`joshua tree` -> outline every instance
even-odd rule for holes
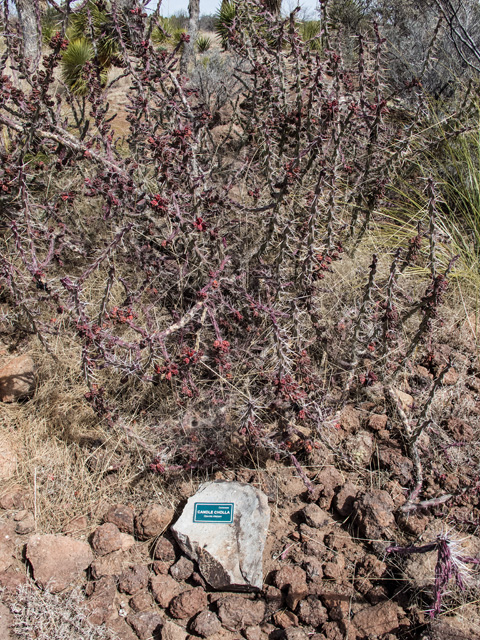
[[[189,41],[185,42],[181,59],[180,70],[182,74],[186,74],[188,65],[193,55],[195,43],[198,31],[198,27],[200,10],[200,0],[189,0],[189,16],[188,31]]]
[[[15,0],[22,37],[22,45],[26,68],[31,72],[35,71],[38,67],[41,54],[41,28],[40,19],[41,13],[40,11],[39,0]]]

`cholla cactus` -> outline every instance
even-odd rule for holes
[[[451,579],[454,578],[457,585],[462,591],[465,589],[468,578],[469,569],[468,564],[480,564],[480,559],[462,556],[460,541],[452,539],[447,532],[438,535],[435,541],[422,546],[411,546],[407,547],[395,546],[388,547],[386,553],[397,553],[401,555],[408,555],[416,553],[427,553],[431,551],[437,551],[437,560],[435,568],[435,577],[433,593],[434,599],[434,603],[432,608],[429,613],[432,618],[441,612],[442,599],[445,593],[446,588]]]

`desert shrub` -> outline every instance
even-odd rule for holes
[[[230,100],[234,101],[243,87],[240,82],[236,79],[234,71],[236,66],[235,59],[231,57],[228,58],[218,52],[214,51],[204,56],[198,61],[190,75],[191,86],[197,90],[199,97],[209,110],[212,116]]]
[[[405,179],[401,180],[394,186],[390,203],[386,211],[381,235],[395,238],[395,243],[401,236],[411,234],[419,223],[428,226],[430,196],[426,184],[429,179],[435,183],[435,197],[437,236],[436,241],[438,259],[445,267],[453,253],[459,257],[456,267],[456,274],[476,284],[478,277],[478,269],[480,254],[480,185],[478,181],[480,166],[480,151],[478,133],[478,125],[474,123],[465,130],[464,122],[451,120],[448,124],[439,126],[437,139],[433,145],[419,150],[409,171],[405,173]]]
[[[0,261],[0,279],[8,326],[37,337],[51,355],[63,340],[76,344],[86,400],[110,430],[127,416],[147,414],[152,433],[158,433],[158,416],[168,408],[175,438],[167,443],[159,436],[150,469],[164,474],[214,468],[233,455],[228,444],[238,430],[235,455],[245,455],[251,446],[264,456],[306,459],[326,420],[350,397],[377,381],[387,384],[402,372],[430,335],[452,265],[437,266],[427,239],[416,230],[395,248],[400,252],[355,263],[354,255],[388,196],[387,186],[397,179],[418,137],[435,139],[437,128],[431,125],[425,133],[424,111],[414,112],[407,127],[398,126],[390,117],[383,66],[384,43],[380,33],[372,28],[373,40],[358,36],[351,56],[343,60],[338,33],[331,33],[329,49],[312,52],[293,16],[275,19],[253,1],[237,4],[233,27],[224,32],[230,52],[205,54],[189,78],[178,78],[179,50],[158,51],[151,41],[123,41],[122,26],[114,24],[123,70],[130,82],[127,110],[128,134],[118,137],[108,102],[108,89],[98,79],[97,69],[87,65],[84,102],[90,106],[80,119],[70,116],[73,103],[56,92],[56,74],[66,42],[54,36],[41,73],[26,80],[26,90],[16,89],[7,75],[2,76],[0,122],[8,128],[9,140],[3,147],[0,202],[5,220]],[[355,286],[343,300],[328,280],[341,260],[355,272]],[[425,277],[419,296],[399,295],[404,270],[420,267]],[[183,413],[203,416],[182,440],[183,424],[176,416]],[[335,401],[326,392],[331,380],[345,391]],[[223,107],[227,126],[216,128],[215,111]],[[422,106],[421,88],[414,84],[410,89]],[[329,375],[320,374],[319,363],[328,361]]]
[[[60,640],[67,638],[71,640],[115,640],[118,635],[106,629],[104,625],[99,626],[90,624],[88,620],[91,613],[85,605],[85,598],[78,589],[74,589],[70,593],[58,595],[45,591],[41,591],[32,583],[28,582],[19,588],[15,597],[9,605],[14,616],[14,632],[19,639]]]
[[[186,30],[188,26],[188,15],[184,10],[179,10],[174,13],[169,19],[174,29]]]
[[[463,94],[462,84],[467,83],[471,73],[461,54],[461,45],[455,44],[451,37],[453,32],[446,23],[441,7],[442,3],[429,0],[422,0],[422,2],[384,2],[370,6],[371,15],[379,22],[383,34],[387,41],[387,52],[388,78],[398,91],[414,80],[420,80],[425,90],[434,98],[450,98],[456,93]],[[465,31],[474,42],[478,41],[479,32],[478,5],[470,0],[458,3],[456,14]]]
[[[202,15],[199,20],[199,30],[202,31],[213,32],[215,29],[215,14],[210,14],[212,15]]]
[[[346,30],[347,33],[357,33],[368,27],[369,18],[367,4],[362,0],[334,0],[327,5],[329,19],[334,27]]]

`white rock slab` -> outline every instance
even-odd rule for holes
[[[263,585],[263,554],[270,517],[270,510],[265,494],[251,485],[235,482],[216,481],[201,485],[196,494],[189,499],[179,519],[172,527],[172,531],[185,554],[198,563],[201,574],[212,588],[222,590],[252,590],[261,589]]]

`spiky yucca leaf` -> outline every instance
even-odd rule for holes
[[[204,53],[208,51],[210,49],[211,45],[211,40],[212,39],[207,36],[201,36],[197,38],[196,42],[196,46],[199,53]]]
[[[454,272],[451,276],[474,284],[477,289],[480,284],[480,128],[452,138],[447,126],[440,126],[438,128],[438,143],[433,151],[419,150],[419,159],[412,167],[413,174],[401,181],[391,191],[391,203],[382,213],[382,220],[378,230],[378,240],[392,246],[403,238],[410,238],[416,235],[417,223],[421,223],[424,229],[428,229],[428,195],[425,188],[425,180],[430,177],[434,182],[436,198],[437,258],[442,268],[446,268],[453,256],[459,256]]]
[[[223,0],[221,5],[215,16],[215,31],[218,37],[221,41],[223,47],[226,48],[228,44],[229,31],[233,24],[237,14],[236,2],[233,0]]]
[[[321,25],[320,21],[315,20],[311,20],[300,23],[299,28],[300,34],[304,42],[308,44],[309,48],[313,51],[321,51],[321,41],[320,37]]]
[[[90,41],[95,40],[99,64],[103,67],[107,68],[112,65],[118,54],[118,37],[110,13],[106,10],[100,9],[94,1],[90,0],[85,8],[71,17],[67,37],[71,40],[76,41],[82,39],[86,39]]]
[[[170,45],[175,48],[181,42],[183,34],[187,32],[183,29],[177,26],[177,22],[167,17],[159,17],[159,23],[152,31],[152,41],[156,44],[162,46]]]
[[[93,47],[86,38],[80,38],[70,42],[67,48],[63,54],[61,66],[63,79],[71,92],[79,96],[85,96],[88,92],[88,86],[83,76],[86,63],[92,61],[94,54]],[[101,75],[102,82],[106,81],[107,71],[103,69]]]
[[[49,7],[42,14],[41,21],[42,39],[44,44],[48,44],[51,40],[54,35],[61,27],[61,19],[56,9]]]
[[[153,29],[151,34],[151,38],[154,44],[161,45],[168,44],[171,40],[172,34],[174,30],[173,24],[169,17],[159,17],[157,24]]]

